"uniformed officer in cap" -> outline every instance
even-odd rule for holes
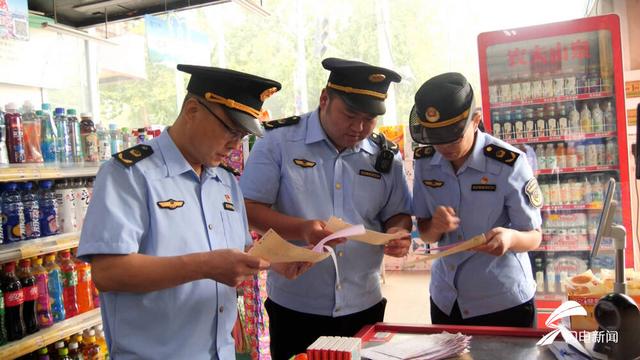
[[[221,163],[224,157],[249,134],[262,135],[261,126],[256,119],[260,114],[263,101],[281,87],[278,82],[235,71],[209,67],[178,65],[178,69],[191,74],[182,108],[174,124],[153,140],[123,151],[101,166],[83,228],[78,252],[81,257],[91,262],[95,284],[100,289],[102,316],[111,356],[117,359],[235,359],[235,350],[231,332],[236,319],[236,285],[270,265],[265,261],[246,254],[244,250],[251,242],[242,194],[231,169]]]
[[[433,265],[430,288],[432,322],[436,324],[480,325],[530,327],[534,325],[535,316],[534,297],[536,288],[527,251],[538,248],[541,240],[541,216],[542,196],[526,156],[510,145],[478,130],[481,117],[479,113],[474,114],[474,91],[464,76],[458,73],[445,73],[432,78],[422,85],[415,96],[415,104],[410,117],[411,135],[416,142],[429,145],[415,149],[415,178],[413,196],[413,207],[422,238],[428,242],[438,242],[438,246],[454,244],[484,233],[488,242],[476,248],[436,260]]]
[[[385,247],[350,241],[342,242],[335,246],[339,275],[336,282],[336,269],[330,259],[315,265],[295,280],[289,281],[270,271],[268,282],[268,299],[265,306],[270,318],[271,351],[275,359],[286,359],[303,351],[321,335],[353,336],[363,325],[383,321],[385,303],[380,292],[379,271],[383,255],[405,256],[410,246],[410,196],[397,146],[381,137],[372,135],[378,116],[384,114],[387,91],[392,82],[399,82],[401,77],[394,71],[357,61],[328,58],[322,62],[323,67],[331,72],[326,86],[320,94],[319,107],[312,112],[266,123],[265,137],[254,145],[240,183],[246,200],[250,225],[263,232],[271,227],[291,242],[303,246],[316,243],[332,232],[325,229],[325,221],[334,215],[351,224],[364,224],[367,229],[397,234],[397,238]]]

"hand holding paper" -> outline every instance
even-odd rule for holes
[[[320,253],[303,247],[297,246],[288,242],[281,237],[271,228],[262,238],[255,243],[248,253],[254,256],[260,257],[273,263],[296,262],[308,262],[315,263],[325,259],[330,255],[327,253]]]
[[[363,242],[373,245],[382,245],[386,244],[393,239],[401,238],[398,233],[387,234],[374,231],[370,230],[365,230],[365,233],[360,235],[352,235],[347,237],[352,240]],[[336,231],[344,229],[353,226],[347,223],[336,217],[331,217],[327,222],[326,228],[331,231]]]
[[[432,260],[443,257],[455,254],[464,251],[470,250],[481,245],[485,244],[487,240],[484,234],[480,234],[468,240],[448,246],[445,246],[430,250],[445,250],[434,254],[428,254],[423,256],[419,259],[405,264],[405,267],[410,267],[415,266],[415,264],[423,261]]]

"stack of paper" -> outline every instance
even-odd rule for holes
[[[361,338],[347,337],[321,336],[307,348],[307,356],[308,360],[360,360]]]
[[[400,359],[423,360],[436,360],[459,356],[467,351],[472,336],[466,336],[460,333],[454,334],[444,332],[439,334],[421,335],[416,335],[408,337],[395,337],[389,342],[383,345],[367,348],[362,350],[362,357],[373,360],[396,360]]]

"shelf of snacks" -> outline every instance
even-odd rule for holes
[[[599,211],[603,208],[601,206],[589,204],[568,204],[566,205],[546,205],[541,208],[542,211],[549,211],[553,212],[560,211],[582,211],[586,210]]]
[[[46,254],[76,247],[78,246],[80,237],[80,232],[72,232],[51,236],[0,245],[0,263],[32,257]]]
[[[539,169],[535,171],[536,175],[544,175],[567,174],[577,174],[589,172],[615,171],[619,170],[618,166],[612,165],[600,165],[596,166],[592,166],[572,167],[563,168],[543,169]]]
[[[19,164],[0,165],[0,182],[17,181],[23,181],[43,179],[53,179],[75,177],[87,177],[96,176],[101,163],[93,162],[77,163],[66,165],[52,165],[39,163]]]
[[[577,134],[566,135],[552,136],[543,136],[532,138],[528,137],[526,138],[510,139],[504,140],[511,144],[521,144],[544,143],[550,142],[571,141],[578,141],[590,139],[602,139],[616,137],[617,133],[614,131],[610,131],[608,132],[600,132]]]
[[[572,101],[587,100],[599,99],[612,97],[613,93],[606,91],[599,92],[588,93],[580,94],[555,96],[535,99],[527,100],[521,100],[491,104],[491,108],[495,109],[535,105],[543,105],[551,103],[555,103]]]
[[[85,329],[101,324],[101,313],[99,308],[97,308],[58,323],[48,328],[39,331],[20,340],[8,343],[0,347],[0,359],[13,359],[28,354],[48,345],[77,333],[81,332]]]

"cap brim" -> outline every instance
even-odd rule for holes
[[[264,132],[263,128],[259,120],[252,116],[248,114],[237,110],[231,109],[224,107],[227,113],[233,120],[238,126],[252,134],[262,138]]]
[[[378,116],[378,115],[382,115],[386,112],[386,108],[384,100],[375,99],[370,96],[354,94],[348,94],[337,91],[333,92],[336,94],[351,108],[358,111],[367,113]]]
[[[470,111],[469,115],[465,121],[460,121],[452,125],[439,128],[432,128],[428,129],[420,124],[415,105],[414,105],[411,110],[409,122],[410,126],[410,133],[413,140],[421,144],[428,145],[438,145],[450,143],[456,141],[462,137],[473,116],[473,112]]]

